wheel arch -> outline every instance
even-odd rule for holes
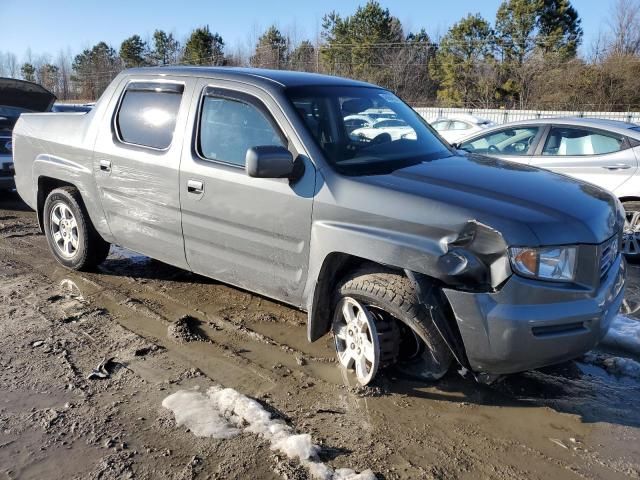
[[[463,341],[449,302],[440,289],[442,282],[425,274],[416,272],[406,269],[373,261],[369,259],[342,252],[333,252],[326,256],[320,270],[314,291],[312,304],[308,310],[308,339],[313,342],[328,333],[331,328],[333,301],[332,291],[337,283],[349,273],[366,265],[374,265],[393,273],[407,277],[416,289],[421,302],[425,302],[425,294],[436,295],[444,310],[441,315],[432,315],[435,326],[459,364],[468,369],[469,364],[465,351]],[[430,289],[436,289],[435,293]]]
[[[93,227],[104,240],[113,243],[113,237],[106,220],[100,199],[96,197],[99,193],[92,182],[87,189],[83,178],[77,177],[70,177],[67,175],[58,175],[48,171],[42,171],[34,177],[35,200],[38,223],[41,231],[43,231],[44,223],[42,215],[46,198],[51,192],[57,188],[66,187],[74,187],[79,193],[82,204],[86,211],[90,221]]]

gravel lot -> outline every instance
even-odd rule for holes
[[[263,409],[290,427],[292,432],[309,434],[320,449],[316,461],[333,469],[348,467],[360,472],[370,468],[381,479],[509,479],[611,479],[640,477],[640,377],[632,369],[615,369],[624,357],[633,365],[640,360],[625,352],[600,350],[582,360],[539,371],[514,375],[493,386],[481,386],[452,373],[436,385],[417,384],[389,373],[372,388],[361,388],[335,364],[330,338],[308,345],[305,334],[305,314],[281,305],[115,247],[98,273],[70,273],[55,263],[36,224],[36,217],[13,195],[0,200],[0,478],[97,479],[146,478],[309,479],[308,469],[276,448],[263,436],[244,430],[229,439],[198,437],[185,425],[177,426],[173,413],[162,406],[163,400],[175,392],[199,387],[201,392],[215,385],[232,388],[256,400]],[[627,293],[630,310],[640,303],[640,270],[632,266]]]

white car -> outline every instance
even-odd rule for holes
[[[397,114],[393,110],[386,108],[369,108],[362,112],[361,111],[361,115],[364,115],[375,120],[382,119],[397,119]]]
[[[430,124],[440,135],[443,138],[450,143],[454,143],[462,139],[484,130],[495,125],[492,121],[471,115],[463,114],[449,116],[446,118],[438,118]]]
[[[634,263],[640,263],[640,174],[640,126],[625,122],[588,118],[548,118],[514,122],[476,133],[456,143],[455,147],[468,153],[484,155],[543,168],[588,182],[611,192],[618,197],[625,209],[627,221],[622,246],[628,260]]]
[[[384,139],[387,141],[394,141],[402,139],[416,139],[416,133],[412,127],[402,120],[396,119],[383,118],[374,121],[371,125],[353,130],[349,135],[353,138],[364,138],[369,140]]]

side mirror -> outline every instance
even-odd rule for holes
[[[451,143],[451,145],[454,149],[459,150],[461,149],[461,143],[459,142],[453,142],[455,143]]]
[[[296,170],[293,156],[290,151],[281,146],[256,146],[248,149],[246,153],[245,162],[245,169],[248,176],[259,178],[291,178]]]

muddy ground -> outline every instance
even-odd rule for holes
[[[55,264],[37,227],[35,215],[12,196],[0,199],[0,479],[136,478],[305,479],[306,470],[270,448],[266,441],[247,433],[225,440],[198,437],[176,424],[172,414],[161,406],[163,398],[180,389],[224,384],[256,399],[275,416],[282,418],[298,432],[311,434],[322,449],[319,458],[334,467],[371,468],[380,479],[508,479],[611,479],[640,477],[640,385],[638,379],[611,375],[594,365],[578,361],[539,371],[511,376],[495,386],[480,386],[453,373],[433,386],[387,375],[373,388],[357,388],[352,378],[336,367],[329,337],[312,345],[305,340],[305,314],[270,301],[116,248],[96,273],[73,273]],[[631,267],[628,295],[631,302],[637,302],[640,270]],[[102,363],[101,375],[87,378]]]

